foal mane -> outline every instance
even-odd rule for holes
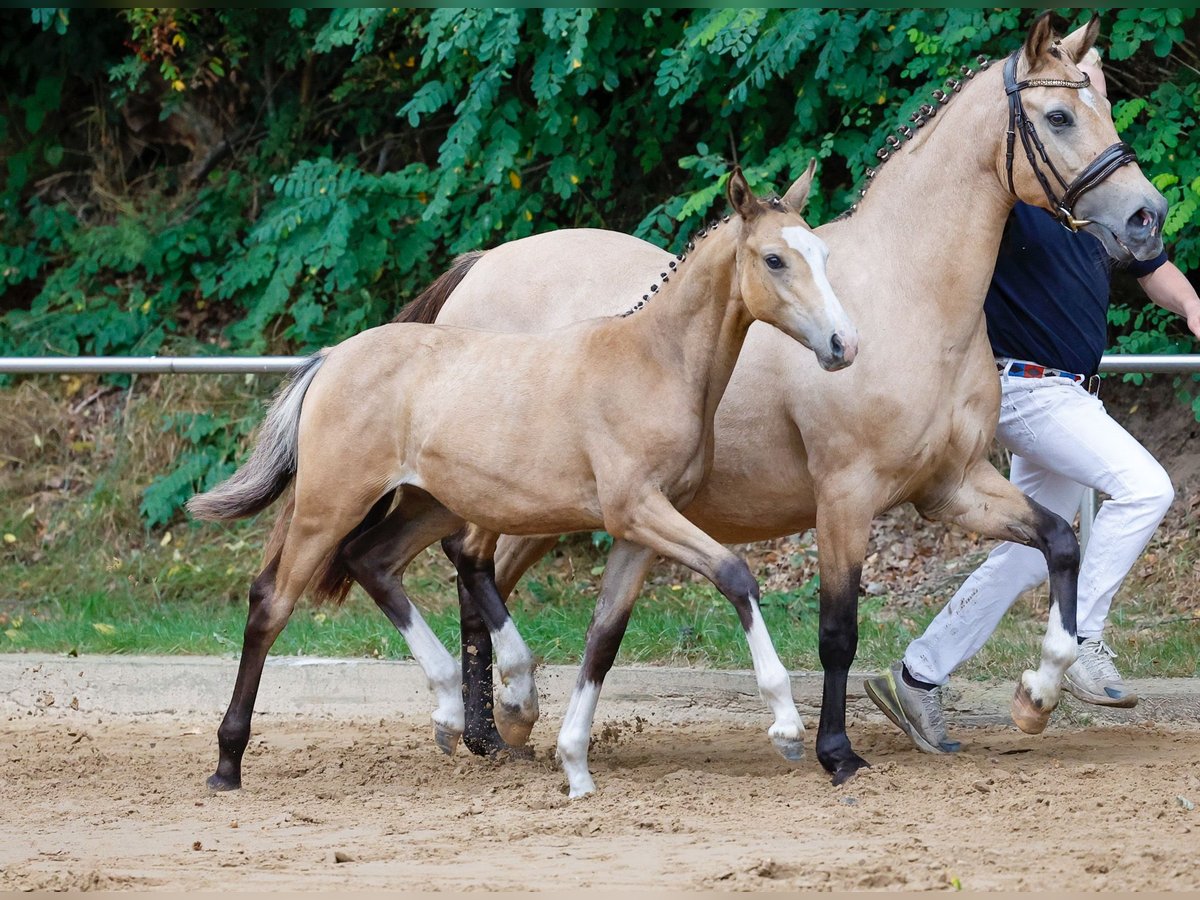
[[[678,268],[687,258],[688,253],[695,249],[696,241],[703,239],[721,225],[730,222],[731,215],[726,214],[720,220],[714,219],[701,227],[687,244],[686,251],[676,255],[674,260],[668,262],[668,271],[660,273],[659,279],[650,285],[647,293],[629,309],[616,315],[617,318],[629,317],[645,307],[650,301],[670,279],[672,275],[678,274]],[[790,210],[789,204],[776,195],[757,200],[761,210],[782,212]]]

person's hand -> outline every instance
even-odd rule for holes
[[[1195,338],[1200,342],[1200,309],[1192,312],[1186,319],[1187,327]]]

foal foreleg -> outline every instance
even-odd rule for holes
[[[403,571],[418,553],[461,526],[462,520],[427,495],[420,495],[408,489],[398,505],[383,521],[354,540],[343,550],[346,566],[405,639],[413,655],[425,674],[437,704],[432,716],[435,742],[447,755],[452,755],[464,730],[464,711],[457,664],[411,602],[402,585]]]
[[[1077,657],[1076,608],[1080,555],[1078,542],[1070,525],[1059,516],[1033,501],[1003,477],[987,461],[981,461],[971,470],[961,488],[943,509],[928,515],[992,537],[1034,547],[1043,553],[1048,567],[1051,608],[1038,671],[1026,670],[1018,683],[1011,708],[1012,719],[1022,731],[1031,734],[1041,733],[1058,703],[1063,675]]]
[[[443,542],[443,547],[456,566],[460,585],[460,606],[464,605],[464,595],[477,610],[487,630],[489,646],[495,648],[496,666],[501,682],[494,711],[495,723],[504,742],[513,747],[524,746],[539,715],[538,699],[533,677],[534,659],[510,616],[497,586],[494,558],[498,536],[472,525]],[[464,646],[464,673],[468,650]],[[471,686],[463,685],[469,695]]]
[[[603,575],[599,597],[588,632],[585,654],[558,738],[558,754],[568,780],[570,796],[575,799],[596,789],[588,767],[588,751],[596,706],[604,678],[611,668],[627,626],[632,609],[655,555],[653,551],[633,543],[617,540],[610,551]]]
[[[708,578],[733,605],[746,634],[760,693],[776,717],[769,734],[779,753],[791,762],[803,758],[803,725],[792,695],[790,678],[776,652],[760,612],[758,584],[746,563],[683,516],[663,494],[654,494],[640,502],[627,521],[606,523],[611,534],[647,546],[663,556],[676,560]]]

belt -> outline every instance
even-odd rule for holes
[[[1100,384],[1100,376],[1096,374],[1089,376],[1057,369],[1026,361],[997,357],[996,362],[997,370],[1002,375],[1024,378],[1066,378],[1082,386],[1091,396],[1097,396]]]

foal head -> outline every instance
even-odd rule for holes
[[[1100,27],[1096,18],[1060,40],[1053,31],[1048,13],[1035,20],[1021,49],[1005,63],[1006,89],[1010,107],[1010,126],[1016,134],[1001,142],[996,164],[1003,183],[1010,183],[1017,198],[1055,213],[1069,228],[1081,227],[1101,240],[1112,257],[1122,261],[1151,258],[1162,251],[1162,228],[1167,208],[1165,199],[1142,174],[1130,147],[1119,142],[1109,104],[1101,88],[1080,67],[1094,45]]]
[[[737,279],[743,302],[755,319],[769,323],[813,351],[823,369],[832,371],[851,365],[858,351],[858,333],[835,294],[826,274],[827,247],[800,216],[808,197],[815,168],[815,160],[782,198],[765,201],[756,198],[738,167],[730,177],[727,196],[741,221],[742,229],[737,252]]]

